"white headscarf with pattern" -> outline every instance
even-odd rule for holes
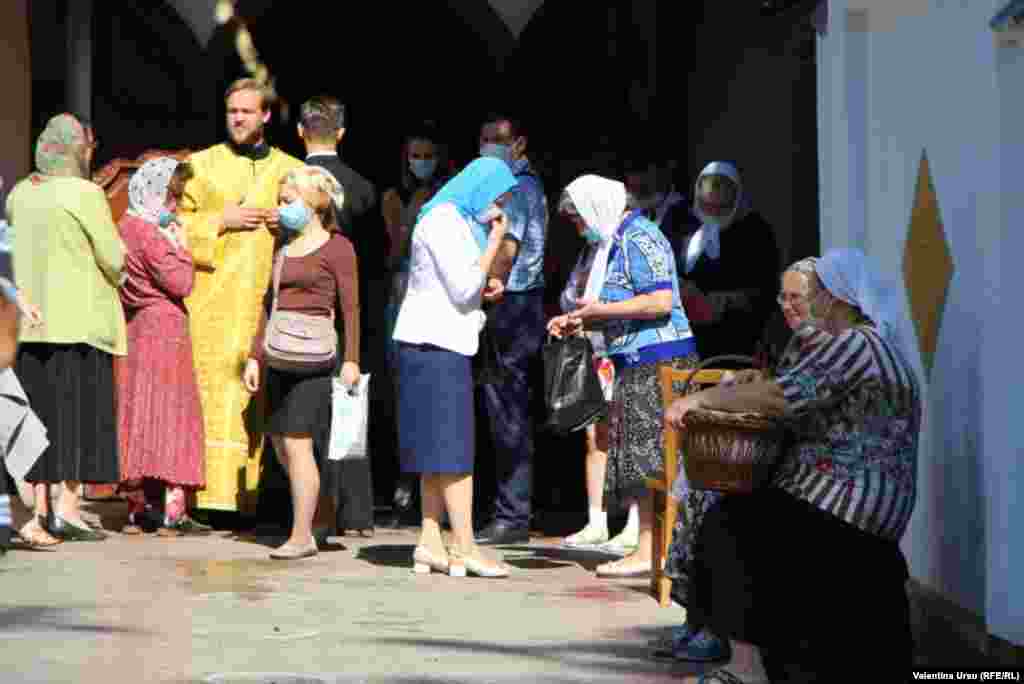
[[[152,223],[159,224],[160,215],[164,211],[166,204],[168,187],[172,176],[179,162],[173,158],[165,157],[159,157],[145,162],[131,177],[128,190],[129,198],[129,205],[127,213]]]

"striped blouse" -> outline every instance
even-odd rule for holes
[[[905,531],[915,505],[918,439],[921,423],[921,399],[911,365],[869,325],[854,327],[836,335],[807,325],[795,334],[801,337],[797,359],[777,378],[787,401],[790,422],[795,438],[776,478],[775,485],[869,533],[898,542]]]

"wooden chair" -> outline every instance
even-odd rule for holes
[[[665,565],[678,513],[678,503],[670,496],[679,465],[679,438],[677,430],[666,425],[663,438],[664,470],[659,476],[647,479],[646,484],[653,496],[654,516],[651,582],[651,591],[661,607],[671,606],[671,579],[665,576]],[[663,410],[667,411],[674,399],[680,396],[675,387],[681,387],[693,375],[694,371],[674,369],[663,365],[659,370],[659,381]],[[725,370],[713,369],[703,369],[697,372],[690,385],[690,393],[720,383]]]
[[[133,173],[145,162],[156,157],[167,156],[183,161],[191,154],[191,150],[183,150],[167,151],[166,150],[148,150],[134,160],[119,158],[110,161],[94,174],[92,180],[103,189],[110,205],[114,223],[118,222],[128,207],[128,184]],[[84,498],[91,501],[96,501],[116,498],[116,485],[88,485],[84,485]]]

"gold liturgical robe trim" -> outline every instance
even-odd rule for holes
[[[276,207],[280,179],[290,170],[304,163],[274,148],[266,158],[256,161],[235,154],[227,145],[219,145],[191,155],[195,176],[188,184],[178,212],[187,229],[196,271],[194,287],[186,302],[190,315],[193,352],[204,417],[206,436],[206,488],[197,494],[197,506],[203,508],[250,513],[255,510],[263,444],[264,394],[250,395],[243,386],[242,373],[260,318],[264,295],[270,281],[274,236],[265,228],[252,231],[228,232],[218,237],[226,204],[237,203],[244,207],[271,209]]]

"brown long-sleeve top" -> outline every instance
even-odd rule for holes
[[[343,361],[359,364],[360,334],[359,325],[358,272],[357,259],[351,242],[340,234],[335,234],[318,249],[303,257],[285,257],[281,275],[277,308],[282,311],[292,311],[329,318],[338,306],[335,322],[343,321],[343,328],[339,332],[339,339],[343,341]],[[262,362],[265,331],[273,297],[272,277],[265,299],[264,311],[250,350],[250,358]]]

